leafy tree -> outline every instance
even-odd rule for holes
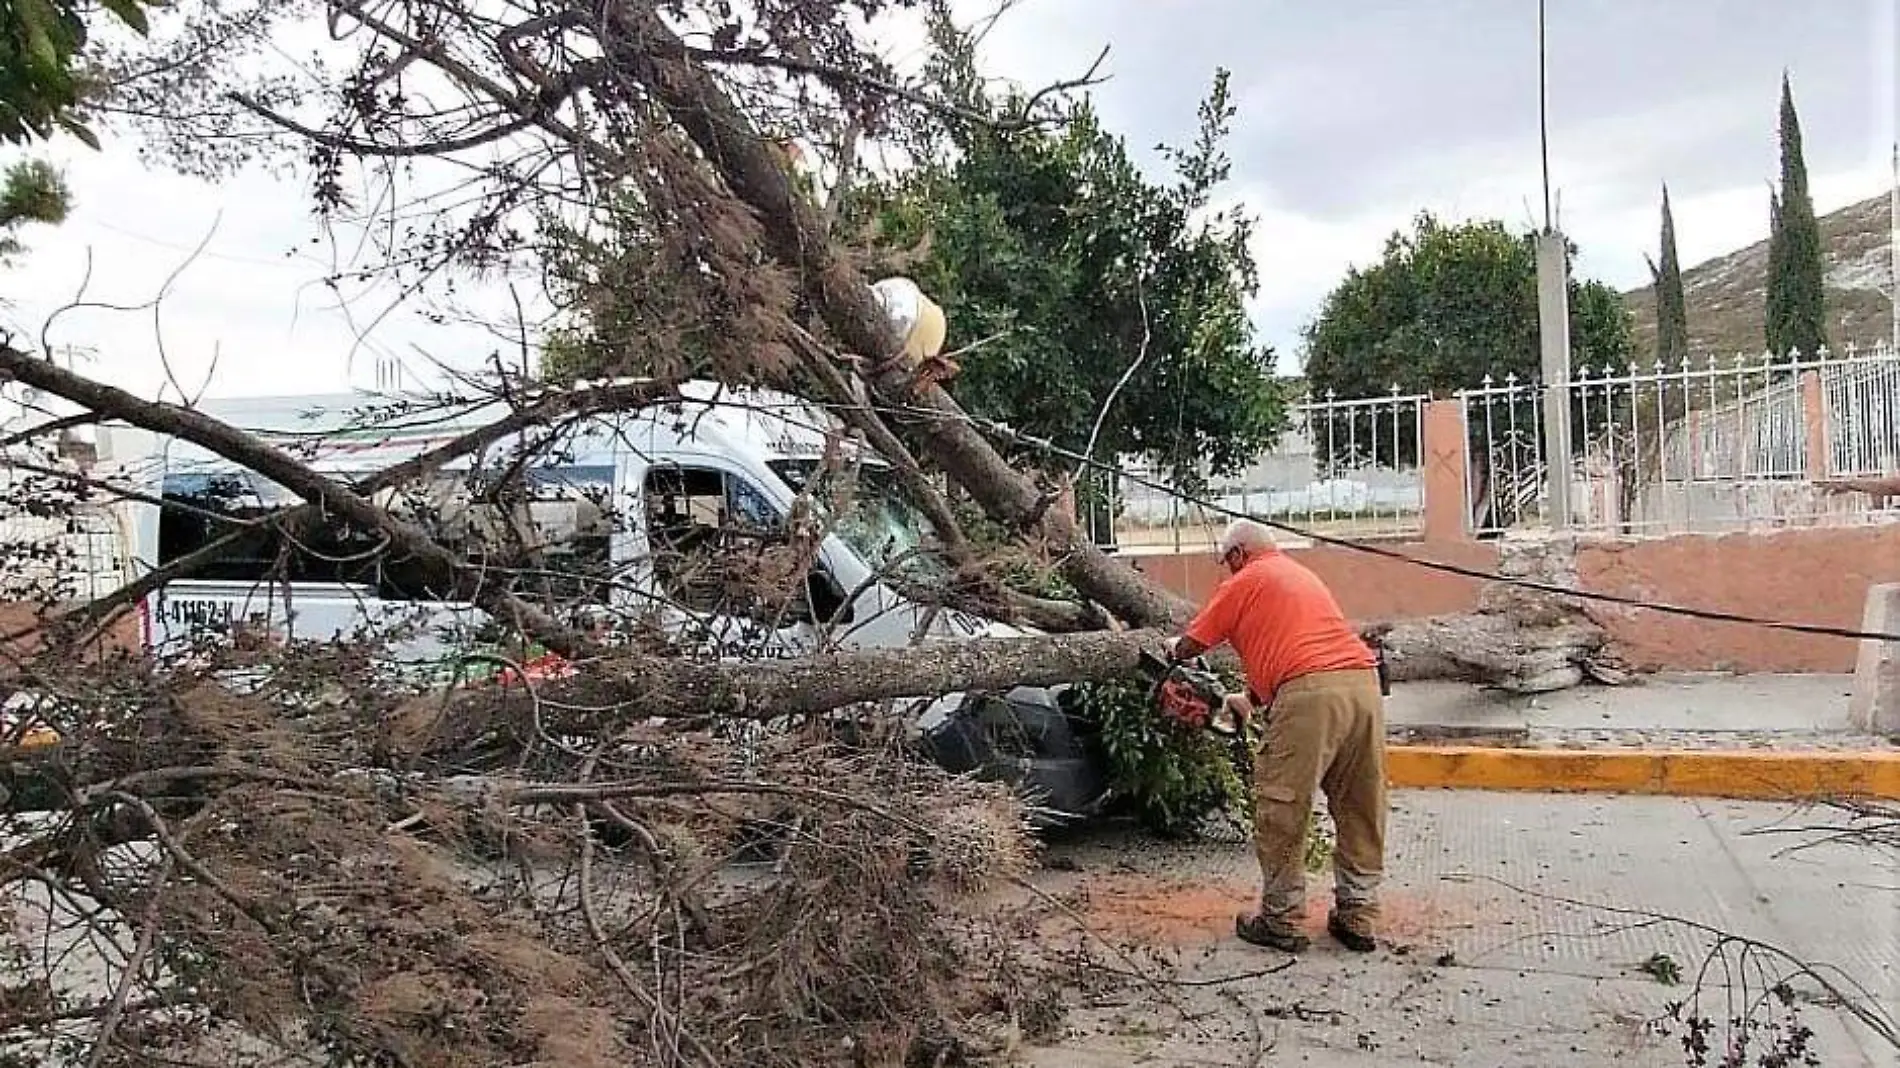
[[[85,0],[9,0],[0,6],[0,140],[17,145],[36,138],[47,139],[62,129],[97,149],[98,141],[77,115],[89,88],[79,62],[91,34],[86,18],[97,6],[142,36],[149,30],[145,9],[153,0],[97,0],[96,5]]]
[[[1222,148],[1234,113],[1224,70],[1201,106],[1196,138],[1186,149],[1159,148],[1175,173],[1165,185],[1146,178],[1131,158],[1123,139],[1106,131],[1087,100],[1066,105],[1059,128],[1010,129],[993,122],[948,122],[910,148],[925,163],[885,184],[861,186],[844,209],[844,222],[886,255],[886,269],[910,275],[944,307],[962,370],[950,387],[965,408],[1049,438],[1061,446],[1107,458],[1131,453],[1154,460],[1182,486],[1198,484],[1202,458],[1218,473],[1242,466],[1275,440],[1284,420],[1284,406],[1271,374],[1272,352],[1255,341],[1245,302],[1258,288],[1249,246],[1253,220],[1234,210],[1212,210],[1209,204],[1230,169]],[[1021,110],[1021,99],[992,100],[980,86],[952,40],[939,82],[961,90],[965,110],[994,117]]]
[[[45,161],[19,161],[9,167],[0,181],[0,264],[19,254],[24,249],[16,234],[17,228],[28,223],[58,224],[64,220],[70,205],[70,194],[61,172]]]
[[[1367,268],[1354,268],[1325,300],[1318,316],[1304,331],[1304,367],[1313,395],[1380,396],[1395,385],[1405,392],[1444,392],[1478,386],[1485,376],[1534,379],[1541,371],[1534,234],[1510,232],[1501,221],[1474,221],[1447,226],[1428,212],[1417,216],[1411,233],[1395,232],[1388,240],[1381,261]],[[1633,355],[1633,330],[1616,291],[1600,282],[1579,280],[1571,275],[1569,295],[1573,367],[1624,366]]]
[[[1689,337],[1682,277],[1676,244],[1675,228],[1666,184],[1662,194],[1660,250],[1660,262],[1649,261],[1656,303],[1657,331],[1656,360],[1665,366],[1674,367],[1682,365],[1689,356]]]
[[[1778,193],[1771,194],[1771,225],[1765,319],[1767,351],[1784,359],[1794,353],[1811,357],[1827,345],[1825,309],[1823,252],[1803,155],[1801,133],[1788,77],[1784,72],[1780,105],[1781,176]]]
[[[1395,386],[1404,392],[1442,394],[1479,385],[1486,379],[1534,381],[1541,372],[1535,234],[1512,232],[1495,220],[1446,225],[1427,212],[1419,214],[1410,233],[1394,232],[1378,264],[1351,270],[1304,332],[1305,370],[1311,395],[1356,398],[1382,395]],[[1627,365],[1634,352],[1633,326],[1617,292],[1600,282],[1579,280],[1572,273],[1569,288],[1572,366],[1579,369]],[[1336,428],[1329,440],[1350,441],[1363,451],[1376,444],[1376,454],[1354,456],[1353,462],[1395,463],[1397,444],[1414,433],[1406,417],[1380,413],[1378,435],[1369,426],[1349,436]],[[1481,482],[1489,479],[1492,467],[1521,473],[1527,460],[1504,458],[1511,452],[1526,458],[1536,455],[1536,443],[1503,435],[1471,453]],[[1528,392],[1509,412],[1495,405],[1486,411],[1516,427],[1536,426]],[[1483,488],[1476,498],[1481,508],[1501,508]],[[1574,425],[1583,427],[1581,395],[1573,401]],[[1332,461],[1327,438],[1315,442],[1323,461]],[[1581,450],[1587,435],[1579,433],[1574,444]],[[1494,462],[1490,450],[1504,449]],[[1485,432],[1474,422],[1473,435]]]
[[[1059,127],[1012,128],[1000,119],[1022,101],[989,99],[975,77],[962,41],[940,26],[950,51],[938,72],[972,119],[920,123],[891,134],[920,165],[883,182],[866,178],[836,207],[837,226],[858,245],[872,274],[908,274],[946,310],[961,371],[948,386],[966,408],[1081,452],[1092,443],[1095,456],[1144,455],[1191,487],[1204,458],[1217,473],[1241,466],[1273,442],[1284,420],[1284,406],[1271,374],[1272,352],[1256,343],[1245,303],[1258,287],[1249,246],[1252,220],[1233,210],[1211,211],[1210,199],[1229,171],[1222,147],[1233,114],[1225,71],[1217,76],[1190,147],[1161,150],[1176,172],[1171,183],[1144,178],[1122,139],[1105,131],[1087,101],[1065,105]],[[682,312],[705,304],[673,292],[684,273],[664,254],[664,234],[647,232],[632,212],[598,238],[558,231],[552,273],[578,325],[551,338],[542,353],[543,376],[555,379],[606,373],[701,373],[709,366],[708,339],[725,335]]]

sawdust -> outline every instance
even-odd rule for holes
[[[1082,886],[1080,911],[1095,930],[1109,936],[1170,945],[1185,945],[1232,937],[1234,915],[1252,908],[1257,889],[1250,883],[1117,874],[1091,879]]]
[[[1199,945],[1233,938],[1234,916],[1254,909],[1258,885],[1250,880],[1188,878],[1139,874],[1112,874],[1090,879],[1078,890],[1079,912],[1102,934],[1163,946]],[[1475,921],[1476,912],[1451,899],[1389,888],[1381,897],[1380,937],[1403,943],[1427,941]],[[1310,934],[1323,935],[1331,902],[1330,889],[1315,879],[1308,896],[1305,927]]]

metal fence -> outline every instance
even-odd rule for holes
[[[95,600],[131,580],[126,537],[119,525],[118,516],[106,508],[86,507],[66,516],[46,517],[18,514],[0,515],[0,602],[66,602]]]
[[[1807,359],[1709,358],[1672,367],[1579,370],[1567,390],[1571,422],[1571,523],[1579,529],[1627,533],[1705,532],[1860,521],[1884,509],[1865,496],[1831,493],[1817,481],[1895,473],[1900,467],[1900,355],[1885,345]],[[1472,531],[1488,535],[1547,522],[1549,483],[1543,431],[1543,384],[1506,377],[1461,392],[1468,435],[1467,487]]]
[[[1829,477],[1865,477],[1900,473],[1900,355],[1884,346],[1857,358],[1852,353],[1839,364],[1823,368],[1820,374],[1829,418],[1827,423],[1828,473]]]
[[[1361,537],[1406,535],[1421,529],[1423,509],[1422,454],[1422,415],[1427,396],[1401,394],[1396,388],[1383,397],[1341,400],[1333,396],[1295,406],[1279,443],[1239,471],[1215,476],[1203,469],[1204,497],[1222,508],[1271,519],[1333,535]],[[1210,550],[1228,515],[1185,502],[1174,493],[1124,479],[1118,490],[1115,542],[1123,552]],[[1146,479],[1168,483],[1166,478],[1131,462],[1127,466]]]

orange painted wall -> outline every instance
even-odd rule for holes
[[[100,643],[92,648],[93,652],[111,653],[136,651],[140,644],[138,616],[132,612],[122,612],[106,631]],[[31,627],[43,610],[40,606],[18,602],[0,603],[0,635],[11,635]],[[13,660],[30,656],[39,651],[40,644],[38,632],[29,632],[26,636],[7,643],[4,648],[4,656],[0,656],[0,677],[9,677]]]
[[[1431,571],[1397,561],[1330,546],[1289,549],[1289,554],[1312,569],[1332,588],[1347,616],[1360,621],[1406,618],[1470,611],[1476,606],[1478,581]],[[1225,573],[1211,554],[1130,555],[1122,558],[1168,588],[1197,603],[1204,600]],[[1497,567],[1497,553],[1490,544],[1470,542],[1424,543],[1392,543],[1383,547],[1412,556],[1490,572]]]
[[[1650,540],[1580,544],[1577,553],[1578,581],[1582,588],[1759,617],[1858,628],[1868,586],[1900,580],[1900,525],[1714,536],[1687,535]],[[1752,672],[1847,673],[1853,670],[1857,646],[1853,640],[1786,633],[1752,626],[1707,622],[1600,604],[1590,611],[1610,632],[1619,651],[1639,668]]]

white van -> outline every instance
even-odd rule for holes
[[[843,457],[856,476],[847,514],[818,518],[826,530],[808,586],[794,608],[753,612],[734,602],[719,573],[736,542],[781,539],[796,498],[816,472],[838,425],[825,410],[787,395],[692,382],[679,400],[587,419],[543,449],[518,480],[496,478],[522,455],[519,436],[450,464],[421,486],[379,495],[379,501],[420,521],[472,561],[496,539],[534,538],[540,570],[513,566],[497,574],[527,600],[644,621],[679,641],[732,658],[795,657],[831,641],[849,647],[898,647],[921,641],[1023,633],[1000,623],[907,600],[883,576],[925,589],[947,582],[950,570],[933,551],[930,522],[904,500],[885,462],[846,443]],[[474,606],[444,600],[429,580],[366,533],[332,528],[308,543],[294,544],[266,529],[247,534],[195,577],[157,590],[141,607],[142,640],[160,656],[239,628],[283,638],[331,640],[371,627],[400,629],[399,659],[447,667],[492,633],[492,623]],[[956,695],[923,702],[917,725],[925,749],[952,771],[974,771],[1022,784],[1038,804],[1060,817],[1094,814],[1106,800],[1105,783],[1086,739],[1087,727],[1060,709],[1057,690],[1023,687],[1002,695]],[[272,441],[326,473],[352,482],[506,415],[500,403],[447,417],[421,399],[364,394],[209,401],[202,410]],[[242,517],[297,503],[283,488],[183,441],[155,438],[144,470],[149,492],[174,506],[136,509],[134,556],[163,566],[229,532],[210,513]],[[506,502],[484,493],[503,481],[527,490]]]

